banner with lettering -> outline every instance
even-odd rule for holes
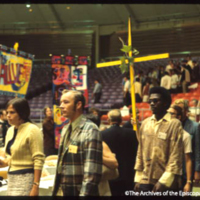
[[[54,125],[55,135],[55,147],[57,148],[59,147],[59,143],[61,131],[64,125],[68,124],[68,120],[62,116],[62,114],[60,108],[59,109],[61,94],[62,96],[62,92],[64,89],[71,90],[77,90],[82,91],[85,97],[86,101],[86,107],[88,107],[88,103],[87,72],[87,67],[86,65],[76,66],[78,67],[73,66],[74,62],[74,57],[72,56],[66,56],[63,60],[63,57],[59,56],[52,56],[52,65],[53,87],[53,101],[54,119],[55,127]]]
[[[14,96],[23,97],[26,95],[31,75],[32,67],[32,59],[30,59],[9,53],[2,51],[0,51],[0,94],[3,95],[9,95]]]

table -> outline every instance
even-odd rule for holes
[[[54,182],[55,174],[56,170],[56,166],[52,166],[44,165],[44,168],[48,171],[50,175],[45,177],[41,177],[40,181],[39,190],[39,196],[52,196],[52,190]],[[7,194],[7,185],[2,185],[4,186],[0,187],[0,196],[6,196]],[[5,169],[1,168],[0,171],[1,174],[1,171],[5,171]],[[7,168],[8,170],[8,167]]]

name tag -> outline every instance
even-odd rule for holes
[[[165,140],[166,140],[167,136],[167,134],[163,132],[159,132],[158,134],[158,138]]]
[[[69,153],[73,153],[76,154],[78,151],[78,146],[74,145],[69,145]]]

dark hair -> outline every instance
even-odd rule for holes
[[[16,98],[12,99],[7,103],[6,108],[7,110],[9,106],[12,105],[14,109],[15,109],[18,114],[20,118],[26,122],[26,121],[30,121],[29,117],[30,115],[30,108],[27,100],[23,98]]]
[[[175,111],[176,109],[177,115],[181,115],[181,117],[183,113],[182,112],[182,108],[180,106],[174,105],[170,108],[173,108]]]
[[[96,111],[98,114],[99,116],[100,112],[99,109],[94,107],[90,107],[92,108],[89,108],[89,113],[93,113],[91,112]]]
[[[99,81],[100,83],[99,78],[97,78],[93,79],[99,83]]]
[[[139,74],[143,74],[143,71],[140,70],[138,73]]]
[[[3,115],[3,110],[1,108],[0,113],[0,115]]]
[[[43,112],[46,118],[46,112],[47,108],[50,108],[51,110],[50,106],[46,106],[43,110]]]
[[[136,82],[140,82],[140,78],[138,76],[136,79]]]
[[[167,103],[166,108],[167,109],[170,107],[171,103],[171,96],[168,90],[163,87],[162,87],[156,86],[158,87],[152,87],[150,90],[149,95],[153,94],[157,93],[155,94],[160,94],[163,101]]]
[[[169,75],[169,74],[166,70],[164,73],[165,75]]]

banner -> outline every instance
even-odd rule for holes
[[[60,100],[62,93],[63,89],[72,90],[77,90],[82,91],[85,97],[86,103],[86,107],[88,107],[88,103],[87,74],[87,66],[85,65],[78,66],[76,67],[65,63],[72,63],[73,61],[73,57],[71,56],[66,56],[64,60],[61,56],[52,56],[52,68],[53,90],[53,101],[54,119],[55,141],[55,148],[58,148],[59,144],[60,137],[61,131],[64,125],[68,124],[68,120],[62,116],[61,110],[59,106],[60,106]]]
[[[3,95],[9,95],[14,96],[23,97],[26,95],[31,75],[32,67],[32,59],[25,58],[23,57],[2,51],[0,51],[0,94]]]

